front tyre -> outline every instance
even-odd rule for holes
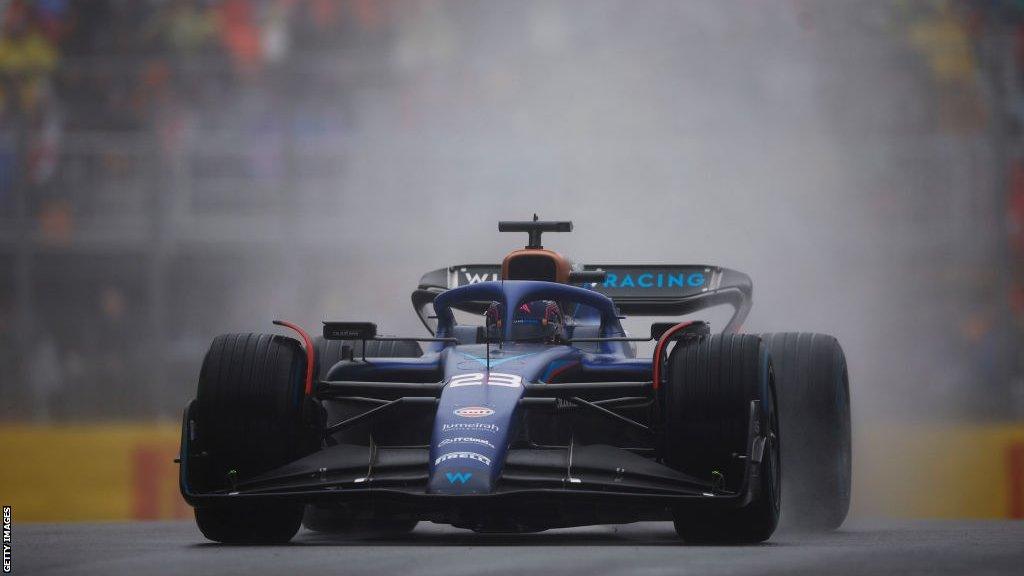
[[[291,540],[297,532],[302,522],[303,508],[301,504],[284,503],[254,506],[242,504],[196,508],[195,513],[197,525],[205,537],[216,542],[231,544],[283,544]]]
[[[767,349],[757,336],[744,334],[721,334],[680,342],[669,356],[667,379],[664,390],[665,434],[664,454],[667,465],[698,478],[720,482],[723,489],[733,491],[741,490],[747,459],[751,404],[758,401],[757,423],[765,444],[760,459],[750,478],[752,499],[747,505],[735,509],[681,508],[675,512],[675,529],[683,540],[696,543],[757,543],[768,539],[778,525],[781,501],[781,463],[779,423],[771,361]]]
[[[215,338],[203,362],[194,409],[194,450],[204,456],[195,460],[196,481],[202,491],[230,490],[237,482],[281,466],[316,451],[321,445],[323,422],[322,406],[304,395],[306,357],[298,342],[288,337],[266,334],[226,334]],[[303,510],[302,503],[240,501],[223,504],[197,507],[195,513],[197,524],[206,537],[217,542],[243,544],[283,543],[291,539],[300,527]]]

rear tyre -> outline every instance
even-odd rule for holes
[[[786,505],[784,516],[785,526],[805,530],[834,530],[842,524],[848,512],[851,492],[851,426],[848,370],[844,353],[836,338],[824,334],[802,333],[777,333],[762,335],[772,355],[776,375],[784,436],[788,439],[781,455],[788,475],[783,489]]]
[[[288,337],[265,334],[227,334],[215,338],[205,358],[200,374],[194,416],[195,448],[207,455],[195,463],[203,491],[230,489],[236,482],[284,465],[320,448],[323,430],[322,408],[304,394],[305,355],[298,342]],[[301,522],[303,507],[301,503],[239,503],[196,508],[196,521],[203,534],[213,541],[238,544],[286,542],[294,536]]]
[[[385,518],[366,520],[354,520],[346,508],[317,506],[312,504],[307,506],[302,521],[303,526],[309,530],[322,533],[337,534],[361,534],[398,535],[411,532],[419,522],[415,520],[404,520]],[[316,372],[318,381],[326,379],[331,368],[342,359],[343,346],[351,346],[354,358],[362,358],[364,342],[347,340],[328,340],[321,337],[314,337],[314,345],[317,365]],[[422,351],[418,343],[411,341],[366,341],[365,356],[374,358],[418,357],[422,355]]]
[[[753,500],[743,507],[730,509],[681,508],[675,512],[675,528],[680,537],[687,542],[720,543],[756,543],[768,539],[777,527],[780,513],[781,462],[778,413],[776,406],[771,361],[767,350],[758,336],[742,334],[720,334],[679,343],[669,357],[667,382],[664,389],[665,436],[664,455],[668,465],[695,477],[711,481],[719,478],[723,489],[734,491],[741,489],[747,459],[736,458],[747,453],[751,403],[759,400],[758,426],[765,441],[760,464],[751,476]]]
[[[354,358],[362,358],[364,341],[342,340],[328,340],[320,336],[314,338],[314,346],[316,353],[316,375],[319,380],[325,380],[331,368],[342,359],[343,346],[351,346]],[[377,341],[371,340],[365,342],[365,356],[369,358],[382,358],[417,357],[422,356],[422,350],[416,341]]]

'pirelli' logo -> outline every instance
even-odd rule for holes
[[[3,514],[3,573],[10,573],[12,570],[12,537],[11,532],[12,514],[12,510],[11,506],[3,506],[2,512]]]

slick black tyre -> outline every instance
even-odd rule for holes
[[[306,357],[298,341],[279,335],[243,333],[222,335],[215,338],[203,362],[194,409],[195,449],[205,455],[195,463],[201,468],[200,481],[203,491],[228,489],[238,482],[280,466],[313,452],[321,446],[323,423],[322,407],[304,395]],[[197,507],[196,518],[202,533],[213,540],[228,543],[258,543],[286,541],[294,535],[302,518],[303,505],[282,503],[272,505],[239,503],[228,507]]]
[[[803,333],[774,333],[762,335],[773,358],[781,413],[782,433],[786,440],[782,453],[786,476],[783,488],[784,501],[783,522],[785,526],[800,530],[824,531],[837,529],[843,522],[849,509],[851,490],[851,429],[849,379],[845,355],[836,338],[825,334]]]
[[[675,510],[675,530],[684,541],[695,543],[731,544],[757,543],[768,539],[777,527],[781,509],[781,463],[779,424],[771,360],[766,347],[758,336],[743,334],[719,334],[682,342],[673,349],[668,361],[668,377],[663,391],[664,423],[664,455],[667,465],[698,478],[714,481],[718,478],[723,490],[736,491],[741,489],[747,462],[750,458],[748,442],[752,402],[758,401],[757,426],[765,441],[761,459],[750,478],[752,500],[742,507],[729,509],[686,507]]]
[[[204,536],[210,540],[226,544],[283,544],[291,540],[297,532],[302,520],[303,508],[301,504],[282,503],[276,504],[218,506],[195,508],[195,515],[197,524]]]

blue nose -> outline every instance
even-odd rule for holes
[[[437,409],[431,443],[428,493],[483,494],[492,493],[504,462],[518,403],[524,389],[517,375],[483,371],[454,374],[443,389]]]

